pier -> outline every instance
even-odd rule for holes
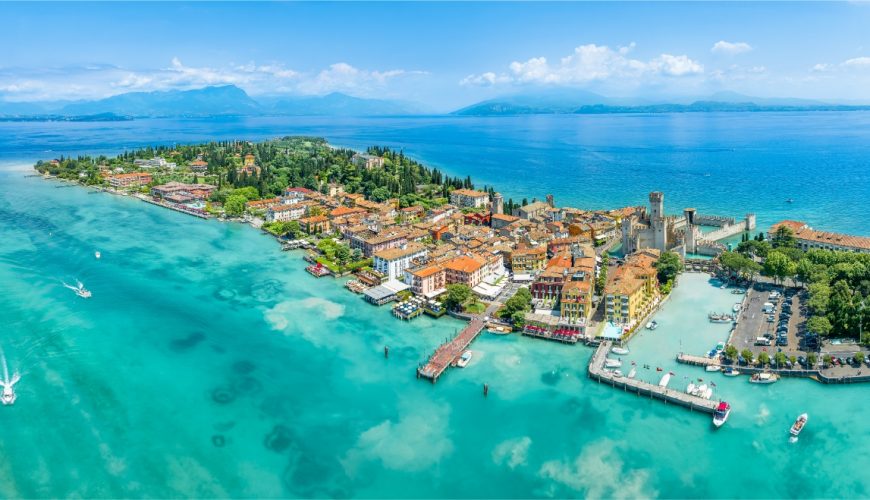
[[[624,376],[615,377],[612,372],[603,370],[605,359],[613,343],[607,341],[600,344],[593,355],[588,366],[588,376],[595,380],[638,395],[685,407],[691,410],[696,410],[710,414],[714,413],[719,403],[718,401],[710,400],[688,394],[682,391],[671,389],[640,380],[628,378]]]
[[[456,361],[461,355],[479,335],[483,331],[484,325],[483,319],[479,316],[475,316],[466,327],[457,334],[454,338],[438,347],[434,353],[425,364],[417,368],[417,376],[428,379],[434,384],[438,379],[450,365]]]
[[[863,383],[870,382],[870,374],[848,374],[840,376],[826,374],[825,370],[813,369],[791,369],[781,368],[739,365],[735,364],[731,365],[725,365],[720,362],[718,358],[711,358],[703,356],[690,355],[681,353],[675,359],[680,363],[688,365],[700,366],[704,367],[709,366],[731,366],[739,371],[742,374],[748,375],[765,372],[774,373],[781,377],[802,378],[808,378],[824,384],[840,384]]]

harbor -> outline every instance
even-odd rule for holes
[[[467,326],[457,333],[457,335],[447,342],[438,347],[435,352],[431,355],[427,362],[417,368],[417,374],[418,378],[423,378],[435,383],[450,365],[456,362],[462,354],[480,334],[483,330],[485,325],[484,321],[479,317],[474,317]]]
[[[671,389],[666,386],[657,385],[634,378],[630,378],[622,375],[618,376],[613,372],[605,369],[605,362],[613,345],[610,341],[601,343],[596,349],[589,363],[587,371],[589,378],[627,392],[635,393],[639,396],[662,401],[668,404],[672,404],[684,407],[692,411],[699,411],[712,414],[716,411],[719,401],[692,395],[680,390]]]

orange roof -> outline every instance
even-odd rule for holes
[[[353,208],[341,206],[334,209],[329,214],[334,217],[343,216],[352,214],[365,212],[365,210],[360,208]]]
[[[456,189],[450,193],[464,196],[473,197],[477,198],[487,196],[488,198],[488,193],[474,190],[466,189]]]
[[[148,173],[138,172],[128,173],[116,174],[110,177],[118,179],[137,178],[146,177],[150,178],[152,174]]]
[[[515,216],[504,214],[492,214],[492,219],[495,219],[504,221],[509,222],[513,222],[519,220],[520,218]]]
[[[445,264],[445,268],[454,271],[466,273],[471,273],[480,269],[484,265],[479,260],[463,255],[454,258]]]
[[[807,227],[806,223],[800,221],[788,220],[784,220],[777,223],[772,226],[770,232],[775,232],[780,226],[784,226],[790,228],[794,233],[802,229]]]
[[[424,268],[409,272],[413,275],[421,278],[425,278],[436,274],[445,270],[442,267],[437,265],[425,267]]]

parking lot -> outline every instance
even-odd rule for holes
[[[743,309],[739,313],[739,321],[730,343],[740,350],[749,349],[757,360],[758,355],[765,351],[772,359],[777,352],[782,352],[790,358],[806,357],[809,352],[817,352],[818,348],[817,340],[807,339],[804,334],[806,318],[803,302],[805,298],[805,292],[800,292],[796,289],[786,289],[757,284],[752,288],[748,289]],[[759,345],[758,339],[765,339],[771,345]]]

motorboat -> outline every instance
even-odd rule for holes
[[[705,371],[710,372],[716,372],[721,370],[721,366],[719,365],[708,365],[705,367]]]
[[[634,367],[632,367],[627,376],[627,378],[632,379],[636,376],[636,368]]]
[[[723,375],[729,377],[733,377],[738,376],[741,374],[738,370],[731,367],[726,367],[723,371]]]
[[[629,354],[629,350],[627,348],[619,347],[613,347],[611,350],[612,353],[618,355],[625,355]]]
[[[779,380],[779,376],[777,374],[769,372],[763,372],[759,373],[756,373],[751,376],[749,380],[750,383],[759,384],[771,384],[776,382]]]
[[[651,321],[646,324],[646,329],[650,330],[654,330],[656,329],[658,325],[656,321]]]
[[[733,307],[732,306],[732,311],[736,313],[737,312],[739,312],[742,308],[742,304],[740,303],[735,303]]]
[[[18,373],[14,373],[10,379],[8,369],[5,357],[0,351],[0,361],[2,361],[3,369],[3,378],[0,382],[0,386],[2,386],[2,393],[0,393],[0,401],[4,405],[13,405],[17,397],[14,391],[14,385],[20,380],[20,376]]]
[[[84,285],[79,281],[77,281],[77,286],[70,285],[65,283],[63,283],[64,286],[74,291],[79,297],[84,298],[90,298],[92,295],[92,293],[84,287]]]
[[[697,390],[697,386],[692,382],[689,382],[686,389],[686,393],[691,395],[695,395]]]
[[[802,431],[806,424],[808,420],[808,413],[804,413],[799,415],[794,423],[790,429],[790,434],[796,438]]]
[[[708,387],[703,393],[698,395],[701,397],[708,400],[711,399],[712,395],[713,395],[713,391],[712,387]]]
[[[745,294],[746,292],[746,290],[741,288],[739,288],[734,290],[730,293],[737,295]]]
[[[100,259],[101,257],[101,252],[99,251],[95,251],[95,257],[96,259]]]
[[[618,359],[610,358],[606,358],[605,361],[605,367],[613,369],[614,368],[618,368],[622,366],[622,362]]]
[[[709,389],[708,385],[702,383],[696,387],[696,392],[692,395],[694,395],[698,397],[703,397],[705,394]]]
[[[622,371],[618,369],[615,369],[611,371],[614,378],[621,378],[623,375]]]
[[[672,372],[668,372],[664,374],[660,380],[658,385],[661,387],[667,387],[668,384],[672,375]]]
[[[727,402],[721,401],[714,412],[712,421],[713,425],[717,428],[721,427],[727,420],[730,414],[731,408]]]
[[[471,360],[473,356],[473,352],[469,350],[465,350],[461,355],[457,361],[457,367],[463,368],[467,366]]]

